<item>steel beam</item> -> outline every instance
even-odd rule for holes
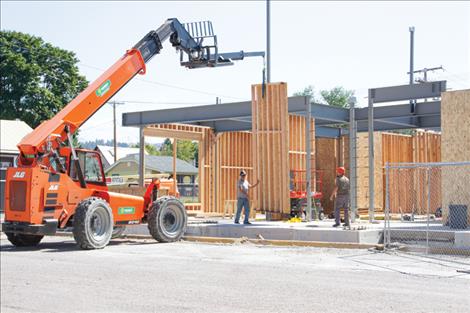
[[[246,102],[228,103],[224,104],[208,105],[180,108],[156,110],[138,112],[124,113],[122,123],[123,126],[136,126],[166,123],[187,123],[199,121],[207,121],[251,116],[251,102],[245,101]]]
[[[374,107],[374,118],[379,119],[398,117],[413,116],[438,115],[440,115],[441,110],[440,109],[441,104],[440,101],[435,101],[431,102],[424,102],[416,103],[415,112],[413,113],[411,112],[409,104],[401,104],[384,106]],[[355,116],[357,121],[366,120],[368,119],[368,108],[356,108]]]
[[[201,126],[211,127],[216,133],[220,132],[237,131],[250,131],[252,130],[252,126],[251,121],[247,122],[240,121],[228,119],[224,120],[210,121],[189,123],[191,124]]]
[[[315,125],[315,137],[334,138],[339,138],[340,134],[340,130],[339,128],[329,127],[325,127]]]
[[[442,92],[446,91],[446,81],[438,81],[434,82],[427,82],[419,84],[407,85],[394,86],[390,87],[376,88],[371,89],[371,95],[374,103],[391,102],[395,101],[410,100],[428,98],[440,97]]]

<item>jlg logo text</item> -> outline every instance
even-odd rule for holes
[[[26,173],[22,171],[17,171],[13,176],[13,178],[24,178]]]

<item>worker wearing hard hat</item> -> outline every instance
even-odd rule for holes
[[[237,183],[237,210],[234,222],[235,224],[239,224],[240,215],[243,207],[244,209],[244,224],[251,224],[249,221],[250,210],[249,195],[248,193],[249,189],[256,187],[259,183],[259,180],[253,185],[250,184],[247,179],[247,174],[245,170],[240,171],[240,177]]]
[[[350,226],[349,219],[349,203],[350,195],[349,197],[350,188],[350,184],[349,180],[345,175],[345,167],[338,167],[336,171],[337,172],[337,176],[335,180],[335,187],[330,197],[331,202],[335,198],[334,215],[335,213],[335,223],[332,227],[338,227],[340,224],[340,213],[342,207],[344,210],[344,222],[343,226]]]

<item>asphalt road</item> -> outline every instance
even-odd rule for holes
[[[183,242],[168,244],[160,244],[150,240],[117,240],[103,250],[87,251],[78,250],[71,238],[49,237],[36,249],[19,249],[12,247],[2,233],[1,243],[1,312],[216,312],[455,312],[470,312],[470,275],[456,272],[460,269],[470,269],[457,259],[449,262],[400,254],[389,254],[364,250],[348,250],[316,248],[294,248],[259,246],[250,244],[224,245]]]

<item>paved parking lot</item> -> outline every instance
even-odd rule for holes
[[[364,250],[350,250],[315,248],[295,248],[260,246],[249,244],[225,245],[184,242],[169,244],[159,244],[152,240],[116,240],[103,250],[89,251],[78,250],[70,237],[50,237],[45,239],[37,249],[13,248],[2,233],[1,240],[1,312],[251,312],[470,312],[470,275],[456,272],[469,267],[457,259],[445,262],[432,259],[400,254],[396,255]]]

